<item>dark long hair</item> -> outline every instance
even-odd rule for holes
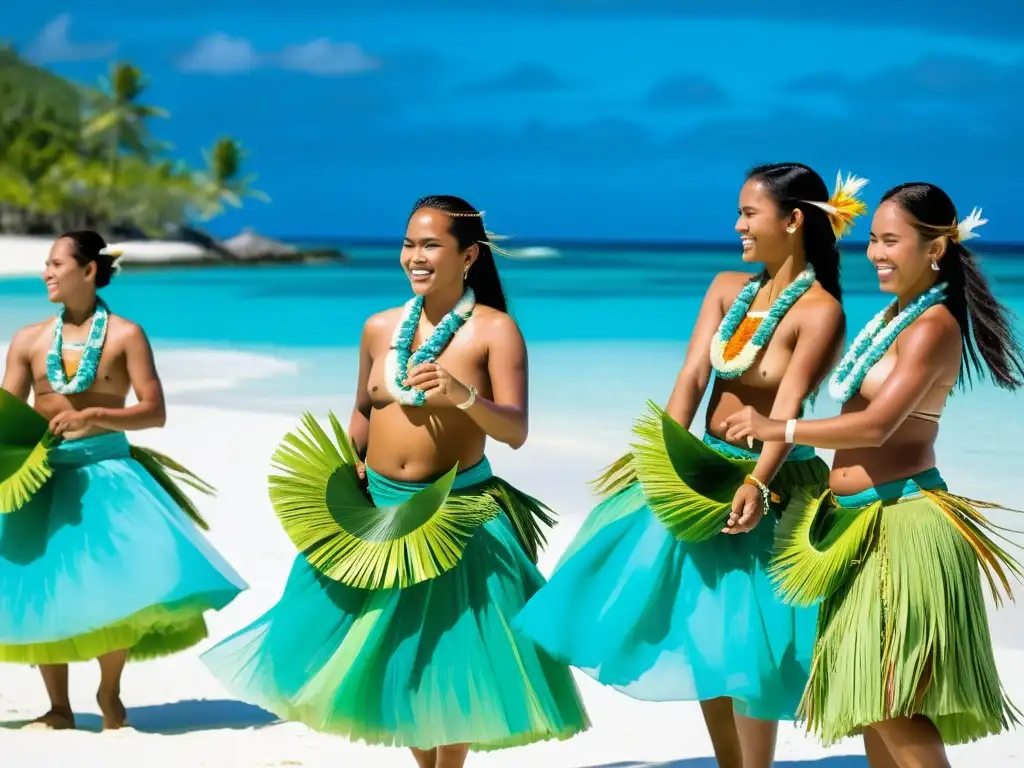
[[[502,312],[508,312],[508,302],[498,272],[481,213],[460,197],[445,195],[434,195],[420,198],[415,204],[410,216],[419,210],[427,208],[438,210],[449,214],[449,231],[455,238],[460,249],[464,250],[475,243],[479,249],[479,255],[469,270],[465,284],[474,290],[477,303],[491,307]]]
[[[114,273],[114,257],[99,253],[108,245],[103,237],[94,231],[88,230],[80,230],[63,233],[58,239],[68,238],[73,244],[72,255],[80,266],[84,267],[94,261],[96,265],[96,288],[106,287],[110,282]]]
[[[778,163],[758,166],[748,171],[747,180],[755,179],[763,184],[765,189],[776,203],[783,216],[788,216],[798,209],[802,211],[804,218],[802,234],[806,260],[814,269],[818,281],[826,291],[841,301],[840,255],[837,246],[837,241],[828,216],[825,211],[804,201],[828,202],[830,195],[829,190],[820,175],[808,166],[800,163]],[[759,276],[762,282],[767,282],[767,272]]]
[[[965,353],[962,358],[958,383],[962,387],[972,385],[974,374],[983,376],[986,372],[996,385],[1012,391],[1024,385],[1024,351],[1014,329],[1015,314],[996,299],[973,254],[954,237],[958,220],[957,211],[950,197],[938,186],[923,182],[911,182],[892,188],[883,195],[882,202],[892,201],[907,213],[913,226],[926,241],[947,236],[946,250],[939,262],[938,280],[948,283],[945,304],[960,326]]]

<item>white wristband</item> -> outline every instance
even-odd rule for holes
[[[474,385],[470,384],[468,388],[470,394],[466,401],[463,403],[455,405],[458,409],[465,410],[469,408],[475,403],[478,393],[477,389]]]
[[[790,419],[786,422],[785,435],[785,444],[793,444],[795,437],[795,431],[797,423],[797,419]]]

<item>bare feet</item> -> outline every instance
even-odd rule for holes
[[[104,731],[111,730],[117,730],[128,726],[127,719],[127,712],[118,694],[109,694],[101,691],[97,695],[97,702],[101,711],[102,717],[102,727]]]
[[[75,728],[75,719],[72,710],[63,708],[54,708],[42,716],[23,726],[23,730],[63,730]]]

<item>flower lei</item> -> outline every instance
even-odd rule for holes
[[[919,296],[889,322],[887,318],[891,311],[895,311],[896,303],[889,305],[877,314],[859,333],[830,378],[829,394],[840,403],[845,403],[858,391],[868,371],[883,357],[900,333],[904,330],[928,309],[942,302],[945,298],[947,283],[940,283]]]
[[[109,308],[101,299],[97,299],[96,307],[82,357],[75,374],[69,381],[65,372],[62,355],[63,346],[64,308],[60,311],[53,332],[51,345],[47,355],[47,377],[51,387],[55,393],[65,395],[79,394],[89,389],[95,380],[104,343],[109,319]]]
[[[423,296],[416,296],[404,305],[403,315],[395,330],[390,348],[385,359],[385,376],[388,389],[398,403],[408,406],[423,406],[426,400],[426,391],[404,385],[410,368],[425,362],[434,362],[451,341],[457,331],[462,327],[472,314],[476,304],[474,291],[467,287],[463,295],[455,305],[437,325],[426,342],[413,353],[411,347],[423,309]]]
[[[737,378],[750,368],[757,356],[770,339],[784,315],[815,281],[815,271],[809,264],[779,295],[764,318],[734,355],[730,342],[745,320],[749,322],[748,311],[761,287],[759,282],[750,282],[742,289],[723,319],[711,342],[710,351],[711,363],[718,375],[728,379]]]

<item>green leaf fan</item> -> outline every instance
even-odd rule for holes
[[[694,542],[707,540],[721,532],[727,522],[735,492],[757,465],[755,461],[725,457],[712,450],[653,402],[648,401],[649,413],[638,420],[633,430],[638,442],[632,446],[636,472],[651,510],[659,520],[677,539]]]
[[[311,414],[305,413],[299,430],[286,435],[271,459],[278,473],[269,477],[270,501],[287,534],[312,566],[331,579],[362,589],[402,588],[434,578],[455,567],[475,529],[501,513],[498,503],[478,505],[448,504],[458,466],[399,505],[378,507],[371,502],[355,469],[359,458],[334,413],[329,414],[334,442]]]
[[[53,473],[47,461],[48,453],[57,440],[49,431],[48,421],[25,402],[5,390],[0,389],[0,514],[7,514],[17,511],[43,487]]]

